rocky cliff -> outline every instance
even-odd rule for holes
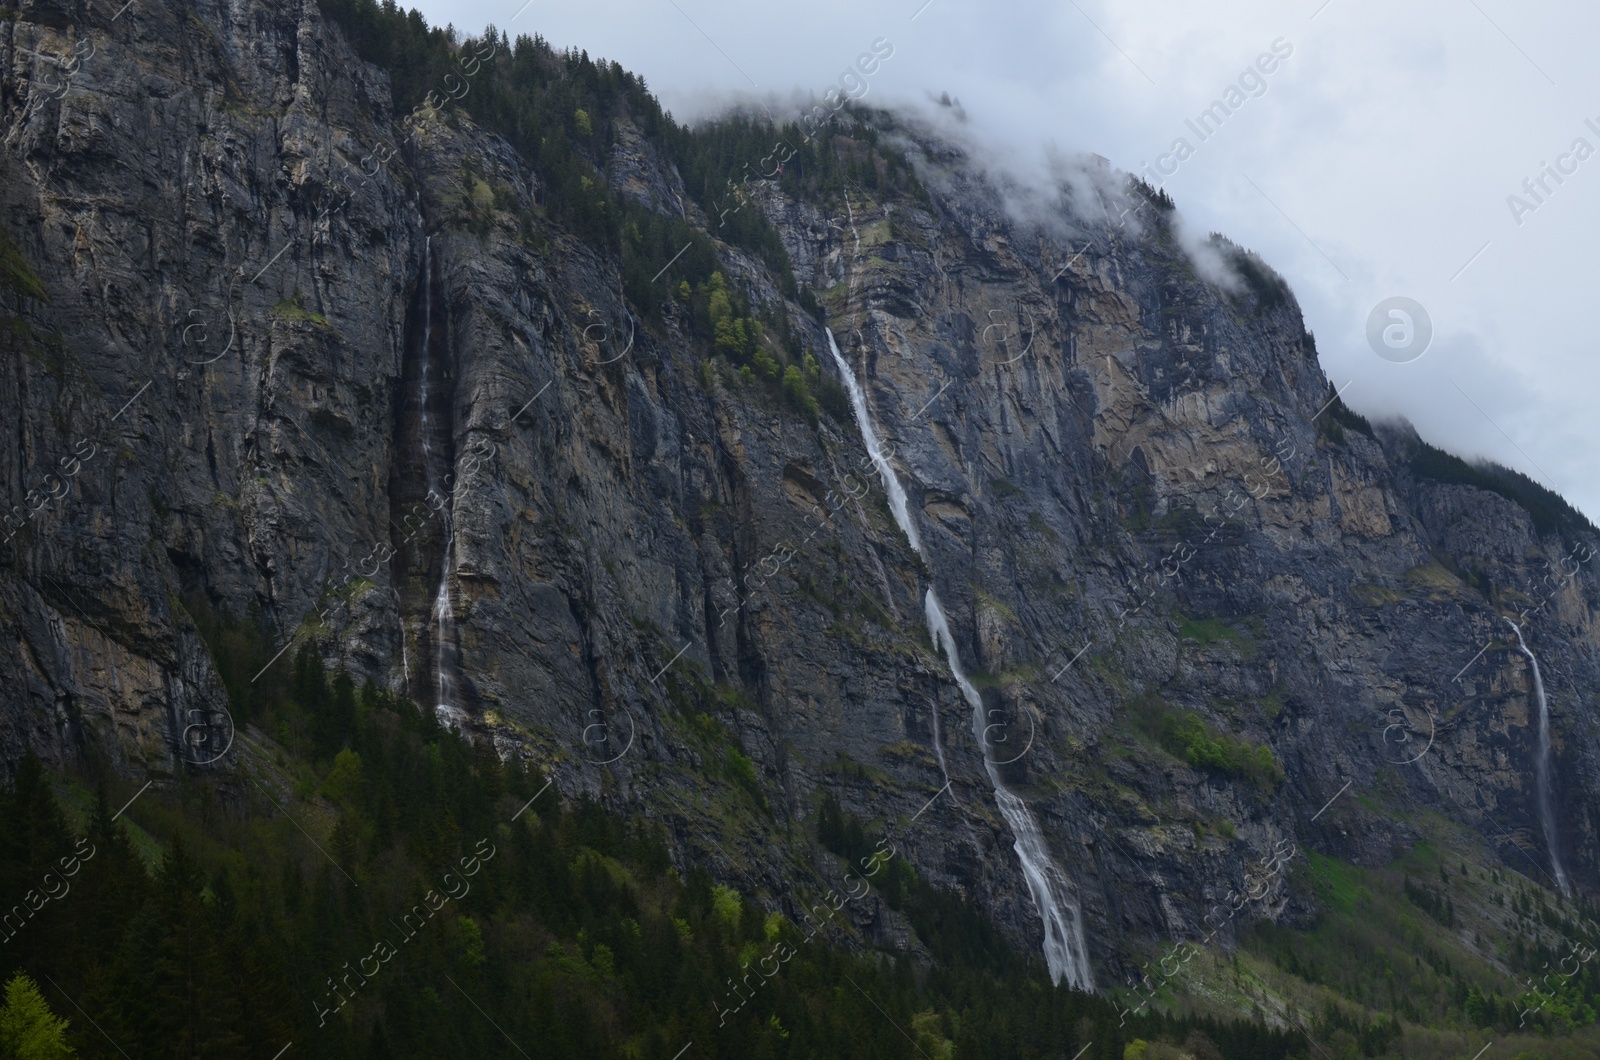
[[[1266,890],[1250,916],[1303,921],[1315,903],[1286,876],[1262,877],[1286,843],[1358,864],[1383,865],[1440,820],[1474,837],[1485,857],[1555,886],[1535,785],[1540,722],[1530,667],[1505,619],[1519,622],[1548,690],[1555,842],[1574,889],[1595,890],[1599,735],[1588,707],[1599,673],[1593,527],[1510,477],[1451,463],[1401,426],[1373,429],[1335,398],[1291,293],[1268,268],[1223,240],[1186,252],[1166,200],[1094,170],[1044,216],[1023,217],[966,153],[900,118],[843,111],[820,137],[827,151],[877,167],[891,151],[917,171],[917,192],[853,181],[809,197],[781,180],[751,179],[737,193],[778,235],[798,288],[765,256],[731,243],[686,184],[671,143],[618,112],[597,163],[613,195],[711,237],[728,285],[756,311],[782,312],[826,387],[839,385],[825,325],[856,376],[905,490],[922,555],[900,528],[848,405],[791,403],[697,339],[690,290],[665,266],[655,313],[631,300],[619,254],[552,216],[550,177],[446,95],[409,113],[314,3],[21,0],[0,23],[5,325],[0,480],[12,512],[0,567],[0,742],[9,763],[29,748],[56,764],[101,754],[132,775],[206,772],[225,788],[238,765],[229,696],[280,678],[301,646],[444,715],[502,753],[535,759],[562,785],[666,824],[681,858],[787,912],[840,879],[812,824],[823,791],[894,838],[925,879],[971,898],[1031,949],[1041,927],[984,765],[984,748],[1031,810],[1072,889],[1096,978],[1117,978],[1155,942],[1201,935],[1205,913],[1252,877]],[[225,689],[210,622],[260,627],[271,648],[256,679]],[[923,617],[935,587],[988,721],[979,727]],[[915,948],[908,924],[873,895],[848,907],[863,938]],[[461,85],[483,64],[513,62],[506,40],[462,44]]]

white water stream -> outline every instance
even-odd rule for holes
[[[1093,991],[1093,977],[1083,937],[1080,912],[1065,874],[1053,861],[1038,824],[1025,803],[1005,787],[985,736],[985,713],[980,694],[964,674],[946,614],[931,585],[925,597],[925,615],[934,645],[945,652],[951,672],[973,712],[973,732],[984,754],[985,768],[994,789],[1000,811],[1012,834],[1025,879],[1044,926],[1044,952],[1052,980],[1085,991]],[[864,394],[849,363],[842,356],[830,331],[826,332],[830,349],[848,390],[857,423],[870,456],[883,481],[894,517],[918,555],[923,554],[920,538],[910,513],[906,492],[884,455]],[[934,748],[942,770],[949,781],[939,729],[937,710],[933,710]]]
[[[408,696],[410,695],[410,670],[406,631],[402,621],[401,635],[399,639],[402,653],[402,674],[403,680],[402,693]],[[397,615],[403,614],[403,605],[398,589],[392,588],[396,611]]]
[[[435,623],[436,669],[436,713],[441,723],[458,728],[463,726],[465,714],[455,703],[456,695],[453,670],[457,640],[449,589],[449,580],[453,559],[453,514],[445,491],[446,504],[441,510],[445,528],[445,539],[440,578],[431,615]],[[431,236],[425,239],[424,279],[424,312],[422,346],[422,371],[419,390],[420,418],[419,431],[422,445],[425,474],[429,490],[437,489],[439,483],[435,476],[432,455],[432,427],[428,405],[431,368]]]
[[[1554,875],[1561,893],[1565,896],[1570,894],[1569,884],[1560,860],[1555,823],[1551,805],[1550,782],[1550,762],[1551,748],[1548,706],[1538,661],[1526,644],[1517,623],[1507,620],[1516,634],[1519,646],[1530,662],[1538,708],[1538,751],[1535,763],[1538,808]]]

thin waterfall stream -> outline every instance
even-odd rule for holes
[[[443,521],[445,536],[439,582],[431,609],[435,655],[435,711],[441,723],[461,729],[466,721],[465,712],[458,706],[454,672],[458,659],[458,642],[450,593],[450,577],[454,561],[453,516],[450,490],[439,490],[442,480],[436,469],[433,442],[434,427],[429,407],[431,378],[433,369],[431,318],[432,302],[431,276],[432,272],[431,237],[425,237],[423,280],[422,363],[418,397],[420,410],[419,432],[426,482],[430,493],[438,492],[444,503],[438,512]]]
[[[1551,801],[1550,782],[1550,763],[1551,747],[1548,704],[1537,659],[1525,643],[1519,626],[1509,619],[1505,619],[1516,634],[1520,649],[1530,662],[1538,711],[1538,748],[1535,763],[1538,808],[1554,876],[1563,896],[1571,895],[1568,881],[1561,862]]]
[[[947,616],[932,585],[925,595],[925,615],[934,645],[943,649],[955,679],[973,712],[973,731],[984,756],[984,762],[1002,817],[1012,833],[1025,880],[1044,927],[1044,952],[1052,980],[1089,992],[1095,987],[1083,935],[1080,911],[1064,871],[1054,863],[1036,819],[1023,801],[1005,787],[985,735],[985,714],[980,694],[963,671]],[[853,410],[866,448],[883,481],[893,516],[916,552],[926,559],[902,483],[885,457],[861,387],[851,367],[839,350],[830,329],[826,331],[829,347],[849,393]],[[942,770],[949,781],[937,717],[934,709],[934,748]]]

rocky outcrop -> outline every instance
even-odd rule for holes
[[[452,110],[396,115],[383,74],[359,61],[311,2],[176,5],[145,0],[121,13],[72,0],[23,0],[0,30],[5,141],[0,216],[41,289],[8,282],[0,480],[24,522],[0,556],[0,745],[60,762],[105,753],[130,773],[231,769],[218,672],[184,600],[267,623],[278,647],[314,643],[329,662],[435,705],[443,598],[455,697],[475,738],[535,760],[562,783],[665,823],[680,854],[780,908],[838,879],[812,842],[811,814],[824,787],[861,818],[902,825],[901,847],[926,878],[969,894],[1030,947],[1040,932],[958,688],[921,624],[930,571],[987,708],[1008,784],[1026,799],[1079,893],[1091,958],[1113,974],[1150,940],[1194,934],[1205,910],[1288,842],[1374,864],[1410,843],[1418,810],[1466,824],[1520,871],[1544,871],[1534,797],[1529,673],[1501,616],[1517,614],[1547,676],[1564,862],[1580,892],[1596,887],[1596,733],[1585,690],[1600,676],[1593,611],[1600,587],[1578,541],[1537,533],[1526,511],[1492,491],[1414,476],[1406,431],[1367,433],[1335,403],[1291,294],[1269,281],[1209,282],[1177,245],[1157,205],[1121,227],[1083,201],[1047,223],[1017,219],[953,149],[904,129],[906,151],[928,165],[930,197],[799,201],[770,186],[752,199],[780,232],[800,282],[816,291],[888,442],[930,560],[921,563],[895,524],[850,417],[808,419],[700,360],[675,309],[651,325],[624,300],[616,258],[544,219],[539,179],[507,143]],[[705,227],[663,149],[629,125],[619,131],[607,174],[618,194]],[[1199,718],[1211,735],[1270,749],[1282,778],[1195,767],[1158,738],[1164,716]],[[783,297],[768,265],[724,245],[726,269],[758,303]],[[893,913],[871,897],[848,908],[868,937],[909,938]],[[1310,907],[1279,878],[1262,914],[1295,917]],[[823,325],[788,305],[825,367]],[[949,795],[932,744],[937,731],[950,769]]]

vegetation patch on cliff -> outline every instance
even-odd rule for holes
[[[0,289],[11,295],[49,303],[48,293],[42,282],[17,247],[8,231],[0,226]]]
[[[1293,889],[1313,893],[1320,907],[1315,922],[1306,928],[1258,921],[1241,938],[1243,952],[1262,984],[1261,994],[1313,1013],[1312,1034],[1332,1056],[1442,1058],[1474,1055],[1491,1039],[1506,1056],[1571,1057],[1592,1055],[1597,1041],[1596,1014],[1600,973],[1574,957],[1561,967],[1573,973],[1547,975],[1573,947],[1600,942],[1587,902],[1575,909],[1514,873],[1424,840],[1390,865],[1371,869],[1312,852],[1293,874]],[[1431,822],[1419,818],[1411,823],[1429,828]]]
[[[1148,695],[1136,701],[1131,708],[1135,724],[1166,751],[1197,769],[1219,775],[1247,781],[1264,793],[1274,790],[1283,781],[1283,770],[1270,749],[1217,730],[1194,713],[1172,708],[1155,696]]]
[[[272,309],[273,316],[286,321],[309,323],[322,328],[331,327],[325,315],[304,308],[301,295],[297,290],[292,298],[280,300]]]

